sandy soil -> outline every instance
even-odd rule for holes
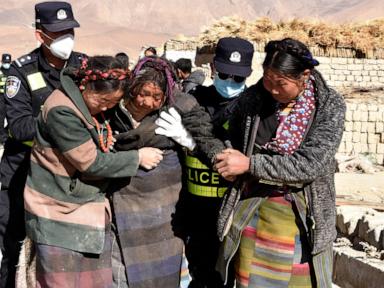
[[[373,174],[349,173],[337,173],[335,177],[336,191],[337,196],[339,199],[342,198],[348,200],[365,201],[375,203],[382,206],[384,210],[384,172],[380,172]]]

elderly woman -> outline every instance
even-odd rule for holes
[[[112,235],[110,230],[111,212],[109,203],[105,196],[105,192],[108,182],[105,178],[129,177],[136,174],[139,165],[150,168],[160,161],[162,152],[158,149],[150,148],[142,148],[138,150],[110,153],[113,142],[111,128],[108,122],[102,121],[103,112],[118,103],[128,82],[129,74],[115,58],[106,56],[96,56],[84,62],[79,70],[67,69],[61,76],[61,88],[53,92],[46,101],[37,121],[37,136],[32,150],[31,165],[24,192],[26,225],[27,236],[32,240],[36,253],[36,287],[112,287],[111,246]]]
[[[225,225],[230,228],[223,244],[223,252],[217,266],[225,279],[229,263],[233,260],[235,266],[237,287],[331,287],[332,265],[332,243],[336,236],[335,223],[335,191],[334,182],[335,162],[334,157],[342,137],[345,111],[345,105],[342,97],[329,87],[314,66],[320,64],[312,56],[307,47],[299,41],[288,38],[280,41],[270,41],[265,48],[266,56],[263,64],[264,76],[255,86],[249,88],[239,103],[230,124],[234,149],[227,149],[217,156],[216,168],[223,177],[230,178],[241,175],[235,186],[241,198],[235,207],[232,216],[227,210],[231,203],[227,201],[222,210],[222,215],[230,217],[218,219],[221,236],[225,234]]]
[[[181,117],[198,119],[201,124],[200,128],[208,132],[196,136],[196,144],[209,155],[216,140],[212,140],[209,135],[211,128],[208,116],[192,96],[180,92],[175,85],[175,72],[171,64],[164,59],[157,57],[147,57],[140,60],[133,72],[133,78],[126,94],[114,111],[111,124],[114,131],[118,131],[116,146],[117,150],[137,149],[147,145],[162,149],[164,158],[153,170],[139,169],[137,175],[124,181],[117,181],[115,189],[112,189],[112,200],[117,230],[124,261],[117,261],[115,269],[118,286],[127,279],[119,279],[124,276],[124,263],[129,287],[179,287],[180,273],[183,249],[183,241],[175,235],[177,229],[171,222],[179,196],[181,188],[182,173],[179,157],[181,145],[186,146],[190,149],[194,149],[195,143],[185,130],[179,130],[173,140],[164,136],[155,134],[158,127],[155,122],[163,111],[172,106],[170,115],[178,115],[176,111],[180,113]]]

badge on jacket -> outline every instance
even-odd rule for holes
[[[21,82],[19,78],[15,76],[8,76],[6,82],[6,96],[9,98],[13,98],[18,92],[19,91]]]
[[[47,86],[42,74],[40,73],[42,72],[37,72],[27,76],[27,80],[30,87],[31,91],[34,91],[43,88]]]

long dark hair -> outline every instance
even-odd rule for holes
[[[111,56],[95,56],[88,58],[84,58],[80,68],[75,68],[69,69],[65,72],[78,84],[80,91],[87,89],[103,94],[112,92],[120,89],[125,91],[128,86],[131,75],[130,71],[126,69],[121,61]]]
[[[176,75],[174,67],[169,61],[161,57],[152,56],[150,57],[145,57],[138,62],[133,71],[133,76],[129,86],[129,91],[125,94],[124,98],[126,99],[136,97],[144,85],[148,83],[152,83],[159,87],[163,92],[165,96],[165,101],[172,103],[174,102],[173,95],[175,89],[177,76]]]
[[[266,56],[264,60],[263,65],[264,70],[267,69],[271,69],[276,71],[291,78],[298,79],[307,68],[311,70],[320,63],[314,58],[306,45],[299,41],[291,38],[287,38],[277,41],[269,41],[265,47]]]

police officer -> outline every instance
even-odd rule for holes
[[[189,287],[233,287],[233,281],[229,281],[228,285],[224,286],[222,280],[216,271],[215,266],[219,251],[220,242],[216,234],[216,223],[222,197],[229,184],[214,171],[205,165],[193,155],[189,154],[186,158],[186,166],[187,170],[186,177],[188,191],[185,202],[187,206],[188,216],[186,251],[192,281]],[[253,45],[247,40],[229,37],[220,39],[217,44],[213,63],[215,72],[212,86],[197,86],[195,90],[191,92],[196,98],[200,105],[204,107],[211,117],[215,136],[225,142],[228,138],[227,133],[229,116],[238,98],[246,87],[245,81],[252,71],[251,67],[254,50]]]
[[[7,138],[7,133],[5,127],[5,119],[6,117],[5,113],[4,92],[5,85],[6,79],[6,74],[10,67],[11,61],[11,55],[6,53],[4,53],[3,55],[2,53],[0,72],[0,159],[1,159],[3,152],[4,148],[3,146]]]
[[[29,166],[31,146],[36,132],[35,123],[41,107],[46,99],[59,85],[59,77],[61,69],[68,65],[80,65],[82,55],[72,51],[74,44],[74,28],[79,27],[79,23],[74,18],[71,5],[65,2],[43,2],[35,5],[35,37],[41,43],[40,47],[12,62],[11,66],[7,74],[5,93],[6,115],[8,123],[9,134],[0,168],[1,172],[0,213],[0,242],[3,254],[3,259],[1,264],[0,287],[14,287],[15,265],[17,264],[20,247],[19,241],[23,240],[25,236],[24,224],[23,191]]]
[[[187,173],[188,200],[186,201],[189,218],[188,224],[189,238],[186,244],[186,254],[192,279],[190,287],[224,287],[223,283],[215,269],[220,243],[216,233],[216,225],[221,199],[229,184],[214,171],[206,166],[192,155],[187,155],[186,163]],[[245,81],[252,71],[251,67],[254,50],[253,45],[247,40],[229,37],[220,39],[217,44],[213,63],[215,72],[212,86],[207,87],[198,85],[192,93],[196,98],[200,105],[204,107],[211,117],[214,128],[214,135],[223,141],[227,140],[228,119],[237,99],[246,86]],[[233,287],[233,282],[229,281],[228,287]]]

